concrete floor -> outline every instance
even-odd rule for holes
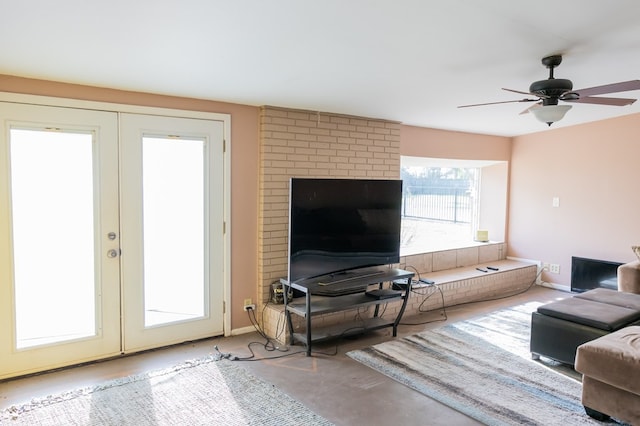
[[[345,352],[392,339],[390,328],[351,339],[341,339],[314,347],[314,356],[305,357],[302,346],[291,346],[287,352],[264,350],[265,340],[256,333],[193,342],[125,357],[23,378],[0,382],[0,409],[28,401],[33,397],[50,395],[75,388],[95,385],[107,380],[174,365],[187,360],[215,353],[214,345],[222,352],[242,358],[250,356],[249,342],[261,342],[251,346],[259,361],[236,361],[256,375],[273,384],[317,413],[338,425],[475,425],[479,423],[347,357]],[[403,318],[403,323],[428,323],[421,325],[401,325],[398,330],[399,337],[483,314],[498,309],[533,301],[544,303],[562,298],[570,297],[570,293],[535,286],[525,293],[505,299],[468,304],[445,309],[448,320],[444,321],[440,311]],[[294,355],[277,358],[295,352]]]

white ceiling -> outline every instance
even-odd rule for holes
[[[3,0],[0,22],[0,73],[121,89],[191,97],[254,105],[271,105],[394,120],[417,126],[508,136],[543,131],[547,125],[536,121],[532,114],[518,114],[532,104],[514,103],[457,110],[458,105],[519,99],[527,96],[501,91],[501,87],[527,91],[530,83],[549,76],[539,60],[548,54],[563,53],[564,59],[554,77],[571,79],[577,89],[640,78],[640,2],[636,0],[585,1],[581,0],[481,0],[122,0],[96,1],[80,0]],[[554,128],[640,112],[640,102],[624,107],[576,104]],[[640,90],[610,96],[640,98]]]

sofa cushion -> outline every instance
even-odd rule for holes
[[[573,296],[575,297],[623,307],[640,311],[640,294],[627,293],[604,288],[598,288]]]
[[[538,307],[537,311],[542,314],[608,331],[613,331],[640,319],[640,310],[623,307],[594,301],[582,298],[573,297],[546,304]]]
[[[617,272],[618,290],[622,292],[640,294],[640,260],[636,260],[619,266]]]
[[[575,369],[584,375],[618,388],[640,395],[640,326],[630,326],[578,346]]]

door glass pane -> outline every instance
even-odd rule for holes
[[[93,134],[11,129],[10,134],[12,229],[14,256],[14,278],[17,349],[96,335],[96,302],[94,258]]]
[[[204,168],[204,144],[202,140],[143,137],[143,226],[145,327],[201,317],[205,315],[205,278],[204,259],[205,255]]]

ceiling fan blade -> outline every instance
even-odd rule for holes
[[[520,113],[519,115],[522,115],[528,113],[533,109],[542,106],[542,102],[539,102],[529,107]]]
[[[456,107],[459,108],[473,107],[480,106],[491,105],[500,104],[511,103],[532,102],[536,102],[540,100],[538,99],[520,99],[522,100],[501,101],[497,102],[483,103],[477,104],[463,105]]]
[[[572,92],[578,93],[581,98],[588,96],[604,94],[621,92],[625,91],[640,90],[640,80],[629,80],[631,81],[622,82],[599,86],[579,90],[575,90]]]
[[[599,97],[594,97],[585,96],[575,99],[563,99],[563,101],[568,102],[576,103],[597,104],[601,105],[622,106],[630,105],[634,103],[637,99],[623,98]]]
[[[512,89],[504,88],[501,89],[503,90],[516,93],[528,95],[536,96],[540,98],[549,98],[549,96],[535,93],[520,91]]]
[[[502,88],[502,90],[508,91],[510,92],[522,94],[529,95],[534,95],[528,92],[515,90],[514,89]]]

